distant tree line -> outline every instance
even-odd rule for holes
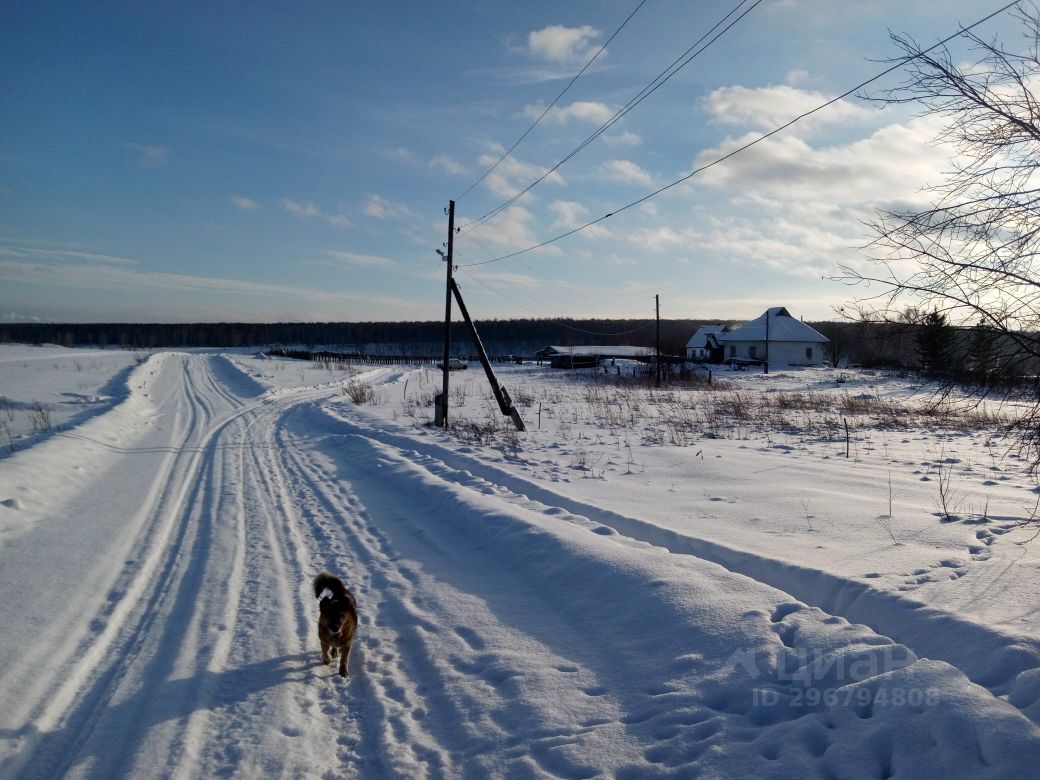
[[[146,350],[161,348],[299,348],[303,352],[325,349],[347,354],[439,360],[443,349],[443,322],[432,321],[407,322],[225,323],[162,324],[94,323],[61,324],[49,323],[0,324],[0,342],[102,347]],[[828,337],[831,364],[919,371],[938,378],[990,386],[1009,383],[1040,373],[1035,361],[1025,360],[1007,335],[984,325],[954,328],[940,312],[923,312],[907,309],[898,322],[832,321],[806,323]],[[497,319],[476,322],[483,342],[491,357],[510,355],[529,357],[545,346],[623,345],[653,347],[655,342],[654,320],[594,319]],[[664,319],[660,322],[662,354],[684,356],[686,344],[700,325],[719,324],[718,320],[690,319]],[[475,348],[463,323],[453,323],[451,355],[474,360]],[[721,324],[738,325],[738,320]]]
[[[112,347],[131,349],[264,347],[273,345],[327,348],[362,354],[413,355],[441,356],[443,348],[443,321],[415,321],[403,322],[234,323],[148,324],[109,323],[80,323],[74,324],[30,323],[0,324],[0,342]],[[531,355],[546,345],[576,346],[594,344],[654,346],[655,333],[654,320],[592,319],[513,319],[477,321],[477,326],[486,348],[493,354]],[[706,320],[661,320],[662,352],[680,355],[694,330]],[[474,347],[463,322],[452,323],[452,354],[469,355]]]

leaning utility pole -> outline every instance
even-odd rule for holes
[[[453,249],[455,200],[450,200],[448,212],[449,222],[447,249],[447,255],[442,254],[447,266],[446,277],[445,335],[444,340],[442,368],[443,372],[439,414],[441,426],[448,428],[449,363],[450,359],[453,273]]]
[[[660,335],[660,309],[659,294],[655,295],[656,319],[656,387],[661,387],[661,358]]]
[[[495,375],[479,334],[466,306],[456,282],[452,280],[450,285],[466,324],[469,329],[478,353],[479,358],[500,408],[502,414],[510,417],[518,431],[526,431],[525,426],[506,389],[500,385]]]

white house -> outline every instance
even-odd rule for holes
[[[719,324],[700,326],[686,345],[686,359],[693,361],[722,362],[722,353],[719,335],[727,331],[727,326]]]
[[[721,333],[717,337],[724,350],[724,360],[745,361],[768,363],[770,367],[820,366],[827,357],[828,339],[817,331],[794,317],[783,306],[769,309],[757,318],[727,333]]]

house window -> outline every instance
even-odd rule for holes
[[[806,359],[811,360],[813,357],[813,350],[811,347],[807,347],[805,351],[805,353]]]
[[[749,348],[748,353],[750,358],[757,358],[757,347],[752,344]]]

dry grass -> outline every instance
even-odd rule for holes
[[[644,444],[665,442],[686,447],[703,438],[748,438],[754,435],[785,434],[820,440],[844,440],[846,422],[856,430],[908,431],[923,428],[934,430],[1000,430],[1013,424],[1011,415],[974,404],[930,403],[925,400],[897,401],[877,393],[765,392],[732,389],[725,382],[660,390],[612,381],[609,377],[581,388],[582,409],[571,408],[575,422],[585,422],[611,429],[637,429]]]
[[[344,384],[343,393],[354,403],[359,405],[364,404],[376,404],[381,402],[381,397],[370,384],[352,379]]]
[[[728,381],[692,381],[657,389],[647,385],[646,379],[595,373],[571,392],[555,384],[535,384],[511,390],[518,406],[538,408],[541,426],[548,423],[563,442],[595,428],[620,448],[620,440],[649,446],[693,446],[706,438],[743,440],[787,435],[803,443],[846,442],[846,423],[853,432],[853,443],[866,432],[907,432],[924,429],[939,432],[979,430],[1007,431],[1015,421],[1008,411],[993,411],[999,407],[924,398],[894,399],[873,391],[784,391],[737,389]],[[496,413],[489,389],[479,394],[485,402],[484,416],[473,421],[469,412],[453,419],[451,429],[463,441],[484,444],[500,443],[513,425]],[[523,438],[512,433],[508,446],[515,452]]]

